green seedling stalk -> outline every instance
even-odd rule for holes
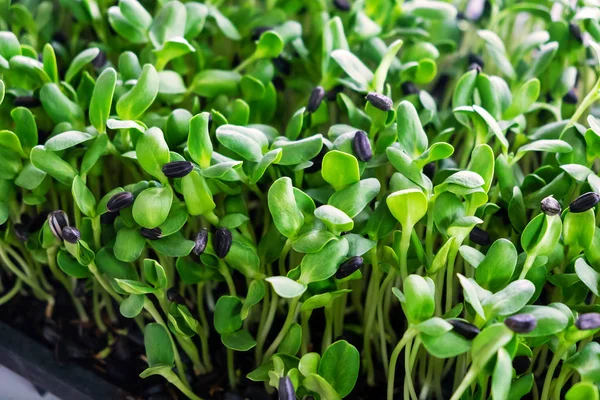
[[[300,298],[301,297],[297,297],[290,300],[290,302],[287,315],[282,328],[274,340],[271,345],[264,354],[263,360],[269,360],[274,353],[281,342],[284,338],[296,317],[298,305]]]
[[[405,333],[394,349],[390,357],[390,361],[388,371],[387,398],[387,400],[393,400],[394,396],[394,383],[396,371],[396,364],[399,356],[403,348],[418,334],[417,330],[413,328],[409,328]]]

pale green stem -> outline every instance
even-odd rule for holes
[[[294,320],[296,316],[297,306],[299,302],[300,297],[296,297],[290,301],[288,312],[283,326],[281,330],[275,339],[265,353],[263,360],[268,360],[276,352],[277,348],[287,333]]]
[[[409,328],[404,334],[402,338],[398,343],[394,349],[391,355],[390,360],[388,371],[387,394],[387,400],[393,400],[394,396],[394,384],[396,368],[397,360],[403,348],[419,331]]]

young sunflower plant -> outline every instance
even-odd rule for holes
[[[537,1],[317,0],[172,1],[23,0],[0,5],[0,303],[4,321],[20,327],[56,349],[56,353],[103,371],[106,378],[143,397],[153,390],[191,399],[227,398],[336,399],[600,399],[600,305],[600,210],[600,123],[595,117],[600,91],[600,7],[597,2]],[[117,359],[143,381],[108,372]]]

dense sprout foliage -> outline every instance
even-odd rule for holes
[[[593,340],[600,328],[600,231],[597,226],[600,179],[596,172],[600,150],[600,122],[592,115],[600,93],[600,10],[596,2],[572,1],[307,1],[295,0],[184,2],[66,0],[58,2],[31,0],[0,6],[0,218],[1,304],[44,304],[47,321],[59,318],[56,297],[65,292],[79,323],[96,330],[107,348],[93,356],[101,362],[123,338],[143,331],[147,366],[140,377],[163,376],[171,385],[171,393],[194,399],[222,396],[223,391],[261,386],[280,399],[402,398],[475,399],[599,399],[600,345]]]

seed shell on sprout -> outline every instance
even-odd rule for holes
[[[340,265],[335,275],[335,279],[341,279],[345,278],[353,273],[362,267],[364,262],[362,257],[358,256],[353,256]]]
[[[222,259],[226,257],[230,250],[232,243],[232,234],[230,230],[226,228],[218,228],[215,234],[214,241],[214,248],[217,256]]]
[[[125,191],[126,192],[121,192],[116,194],[111,197],[107,203],[107,211],[115,213],[130,206],[134,201],[134,197],[133,193]]]
[[[569,207],[569,211],[573,213],[579,213],[584,212],[594,207],[600,201],[600,197],[597,193],[593,192],[588,192],[581,195],[571,202]]]
[[[393,106],[393,101],[388,97],[382,94],[374,92],[367,93],[366,99],[372,106],[382,111],[386,112],[391,110]]]
[[[504,320],[504,324],[510,329],[514,332],[522,334],[528,333],[532,331],[536,328],[537,324],[537,320],[535,316],[531,314],[518,314],[508,317]]]
[[[453,326],[454,332],[460,335],[469,340],[473,339],[480,333],[480,329],[475,325],[465,321],[456,319],[451,319],[447,321]]]
[[[80,231],[76,228],[71,226],[67,226],[63,228],[62,233],[63,238],[66,242],[74,244],[78,242],[80,239],[81,235]]]
[[[325,97],[326,94],[324,88],[321,86],[316,86],[312,91],[308,101],[307,110],[310,114],[316,112]]]
[[[353,137],[352,146],[355,155],[360,161],[367,162],[371,160],[373,156],[370,140],[365,132],[358,130]]]
[[[551,216],[560,214],[562,210],[560,204],[554,197],[550,196],[548,196],[541,201],[540,206],[541,209],[546,215]]]
[[[140,232],[141,235],[147,239],[152,240],[157,240],[162,238],[162,231],[160,228],[156,227],[157,228],[150,228],[152,229],[145,228],[141,228],[139,232]]]
[[[278,396],[278,400],[296,400],[295,390],[293,384],[291,380],[288,376],[284,376],[279,379]]]
[[[162,171],[164,175],[170,178],[181,178],[186,176],[192,171],[194,167],[192,163],[188,161],[174,161],[166,164],[162,167]]]

